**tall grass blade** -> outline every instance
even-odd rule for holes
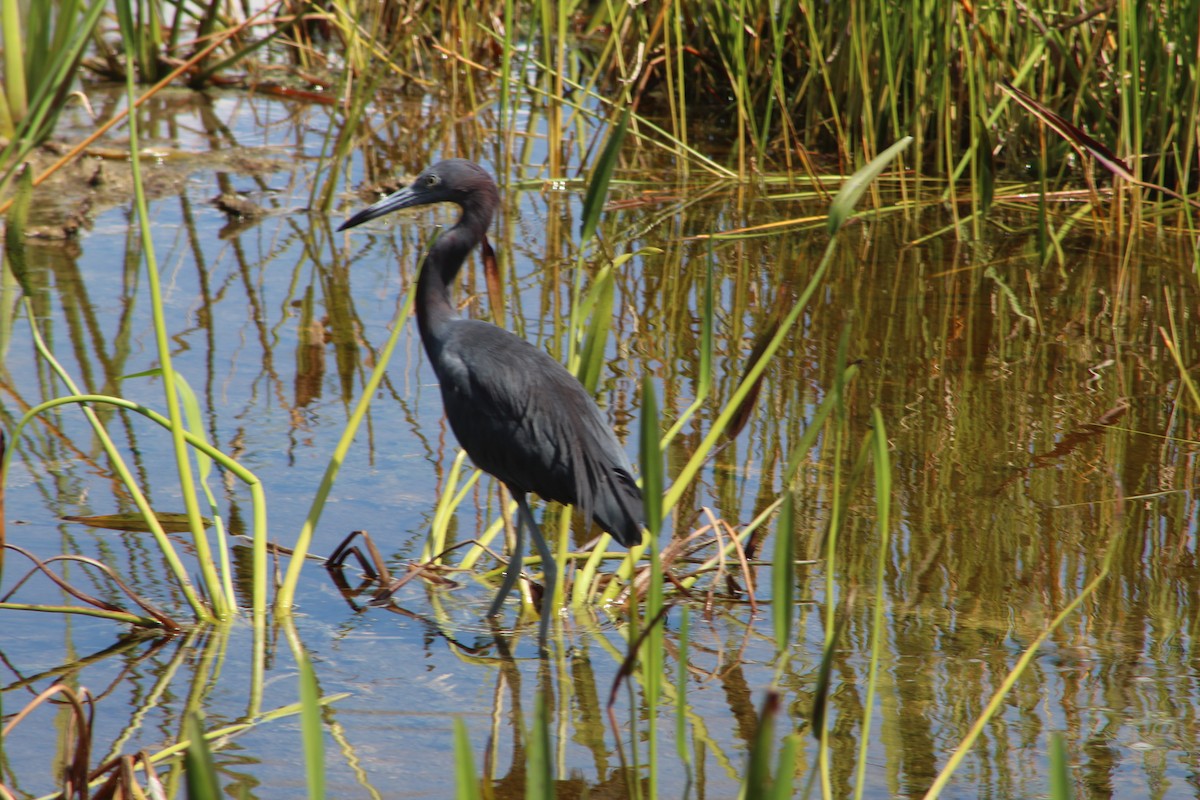
[[[758,716],[757,726],[749,749],[747,772],[740,796],[745,800],[765,800],[772,795],[772,782],[771,767],[775,721],[780,711],[781,700],[777,690],[768,689]]]
[[[1056,732],[1051,735],[1048,764],[1050,773],[1049,780],[1049,800],[1071,800],[1074,796],[1071,785],[1068,755],[1064,737],[1061,732]]]
[[[863,708],[855,790],[855,798],[862,798],[866,785],[866,771],[870,740],[871,722],[878,683],[880,658],[885,645],[886,575],[890,557],[890,503],[892,491],[890,460],[886,430],[881,410],[877,406],[873,410],[872,431],[875,478],[876,521],[878,530],[876,576],[874,589],[872,631],[866,695]]]
[[[1163,292],[1170,331],[1159,325],[1159,333],[1164,343],[1171,355],[1178,370],[1180,382],[1187,390],[1193,404],[1193,410],[1200,409],[1200,392],[1192,375],[1189,367],[1181,352],[1180,345],[1184,340],[1180,339],[1174,294],[1165,286]]]
[[[646,526],[649,531],[652,541],[656,541],[661,530],[663,518],[662,491],[664,482],[662,452],[660,448],[658,406],[652,376],[646,375],[643,380],[642,389],[642,412],[640,446],[640,455],[643,484],[644,507]]]
[[[995,193],[996,170],[991,141],[988,135],[988,128],[985,122],[981,120],[977,124],[978,138],[975,157],[978,163],[980,184],[981,191],[979,200],[982,213],[986,215],[992,204]]]
[[[132,155],[130,162],[135,203],[149,288],[155,340],[168,415],[170,419],[173,449],[184,506],[192,527],[192,540],[202,579],[216,616],[223,617],[231,612],[223,591],[201,520],[192,467],[185,440],[186,427],[183,421],[172,362],[171,347],[168,332],[146,195],[140,169],[137,115],[130,115],[128,122],[129,149]],[[131,108],[135,103],[132,43],[135,37],[132,11],[128,0],[116,3],[123,38],[126,45],[126,100]]]
[[[831,204],[828,220],[828,232],[832,235],[836,234],[846,222],[858,201],[873,181],[887,166],[894,159],[910,145],[913,140],[913,136],[905,136],[874,158],[865,166],[857,171],[844,183]]]
[[[675,739],[677,755],[685,773],[685,783],[682,797],[686,799],[689,795],[693,780],[693,768],[691,751],[688,746],[688,725],[687,706],[689,673],[688,668],[690,632],[690,619],[689,608],[685,603],[679,606],[680,617],[678,633],[676,678],[675,683]]]
[[[192,713],[187,715],[185,723],[185,736],[189,742],[184,756],[187,796],[189,800],[222,800],[223,796],[212,754],[207,742],[198,714]]]
[[[473,755],[466,725],[461,718],[455,717],[454,724],[455,768],[456,782],[456,800],[482,800],[479,782],[475,772]]]
[[[645,519],[650,538],[651,576],[647,597],[646,619],[657,620],[663,611],[664,597],[662,566],[658,541],[662,526],[662,500],[663,468],[660,444],[658,405],[652,377],[648,374],[643,378],[640,447]],[[647,630],[646,643],[642,651],[643,683],[649,724],[647,731],[649,750],[649,775],[651,796],[657,796],[659,769],[658,709],[664,677],[664,641],[663,624],[650,624]]]
[[[32,197],[33,183],[32,166],[26,166],[21,175],[12,205],[6,219],[5,242],[5,258],[8,267],[26,296],[31,294],[28,278],[26,255],[26,229]]]
[[[3,91],[0,89],[0,139],[7,139],[9,144],[0,150],[0,188],[3,188],[9,175],[5,168],[12,154],[17,151],[18,142],[15,136],[16,126]]]
[[[550,728],[545,691],[539,688],[535,698],[535,710],[532,730],[528,736],[526,772],[526,800],[550,800],[555,797],[553,773],[552,753],[550,743]]]
[[[613,130],[591,173],[583,202],[582,215],[581,241],[587,243],[595,231],[608,193],[608,188],[612,178],[626,132],[631,111],[626,107],[619,122]]]
[[[598,272],[582,305],[581,310],[590,309],[584,341],[580,350],[577,376],[588,392],[594,394],[598,387],[605,363],[605,353],[608,336],[612,323],[612,315],[614,303],[614,285],[612,269],[606,266]]]
[[[785,489],[783,502],[780,508],[774,546],[772,569],[772,616],[776,645],[776,658],[782,658],[791,646],[791,632],[794,614],[795,592],[794,552],[795,548],[794,517],[794,493],[789,489]]]
[[[11,120],[19,120],[25,117],[28,109],[28,102],[26,94],[27,82],[24,64],[25,49],[21,33],[24,29],[21,24],[21,9],[18,0],[4,0],[0,5],[0,27],[2,31],[4,50],[4,92],[6,100],[6,107]],[[0,131],[6,138],[15,136],[15,129]]]
[[[518,110],[512,102],[511,97],[513,86],[512,67],[514,44],[518,39],[513,29],[515,0],[503,0],[504,5],[503,15],[504,35],[501,45],[500,93],[498,109],[498,130],[501,136],[502,147],[511,161],[513,138],[515,134],[515,122]]]
[[[783,745],[780,750],[776,772],[772,788],[767,797],[771,800],[791,800],[795,797],[794,780],[796,759],[801,737],[795,733],[784,736]]]
[[[301,571],[312,542],[312,538],[328,497],[349,449],[384,376],[392,355],[404,329],[403,323],[410,315],[415,301],[415,284],[405,299],[391,326],[391,334],[381,352],[330,459],[297,539],[284,579],[276,594],[275,608],[277,613],[290,613]]]
[[[466,462],[467,457],[466,452],[460,449],[457,454],[447,475],[444,489],[441,493],[435,506],[429,534],[423,547],[420,558],[421,562],[439,563],[446,548],[452,519],[455,512],[470,490],[478,481],[481,475],[479,470],[471,468]],[[469,476],[460,489],[459,485],[464,469],[470,472]]]
[[[1040,262],[1044,265],[1049,262],[1051,233],[1047,201],[1048,190],[1044,159],[1037,155],[1034,159],[1037,175],[1038,194],[1036,242]]]
[[[309,800],[324,800],[326,795],[325,788],[324,735],[319,689],[315,673],[310,659],[302,648],[296,647],[295,651],[298,658],[299,680],[299,694],[301,709],[301,724],[306,778]]]
[[[1192,377],[1189,370],[1180,353],[1177,340],[1171,336],[1164,327],[1159,326],[1159,333],[1168,351],[1171,355],[1178,369],[1181,383],[1187,390],[1193,405],[1193,411],[1200,408],[1200,391]]]
[[[212,524],[214,528],[220,565],[219,574],[225,594],[225,602],[229,608],[235,607],[236,603],[232,579],[232,568],[223,519],[216,499],[207,483],[211,470],[213,461],[203,449],[194,449],[200,486],[206,497],[212,514]],[[208,441],[197,396],[190,385],[182,375],[177,375],[177,386],[188,428],[197,438]]]

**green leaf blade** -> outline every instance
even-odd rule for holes
[[[581,240],[586,243],[596,230],[623,141],[626,133],[630,116],[630,109],[626,107],[617,126],[613,131],[592,172],[585,194],[582,214],[583,218]]]
[[[830,235],[836,234],[849,218],[858,201],[876,178],[898,155],[910,145],[913,140],[913,136],[906,136],[893,144],[856,172],[844,183],[830,206],[828,228]]]

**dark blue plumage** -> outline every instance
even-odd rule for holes
[[[457,317],[449,290],[468,254],[483,240],[499,198],[496,184],[486,172],[472,162],[453,158],[426,169],[412,184],[351,217],[338,230],[344,230],[398,209],[441,202],[457,203],[463,211],[457,223],[437,239],[423,261],[418,279],[416,310],[420,336],[440,384],[446,416],[456,437],[476,465],[505,483],[518,504],[517,544],[506,580],[488,614],[495,614],[514,584],[521,560],[522,527],[529,528],[545,564],[547,607],[553,595],[555,566],[548,548],[529,511],[526,496],[529,491],[563,504],[574,504],[624,546],[642,542],[643,497],[632,477],[630,463],[598,407],[579,381],[554,359],[518,336],[485,322]],[[547,615],[543,613],[543,641]]]

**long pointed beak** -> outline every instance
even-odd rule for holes
[[[353,215],[338,227],[338,231],[345,230],[400,209],[421,204],[420,198],[411,187],[405,187]]]

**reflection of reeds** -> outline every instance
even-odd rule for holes
[[[359,83],[346,109],[329,111],[331,162],[358,152],[370,184],[417,167],[435,151],[492,159],[513,194],[571,175],[597,135],[581,119],[609,117],[608,101],[633,97],[632,136],[678,159],[666,169],[643,150],[626,149],[616,175],[627,202],[617,220],[602,224],[603,256],[581,252],[570,204],[552,188],[544,194],[545,238],[525,237],[517,214],[502,214],[497,231],[511,325],[567,361],[577,361],[623,433],[655,429],[643,385],[661,398],[665,473],[675,514],[656,554],[682,587],[709,590],[703,611],[757,638],[740,592],[772,604],[774,649],[789,656],[758,703],[741,652],[705,653],[680,630],[649,630],[627,710],[656,768],[666,756],[651,732],[664,704],[676,710],[678,759],[699,773],[717,763],[756,787],[784,786],[784,764],[809,769],[796,734],[772,741],[771,722],[803,728],[815,702],[824,709],[818,770],[831,795],[851,784],[862,793],[868,746],[886,748],[882,781],[915,794],[928,788],[950,749],[985,730],[992,746],[970,753],[997,788],[1019,781],[1009,754],[1036,750],[1008,721],[1036,727],[1042,703],[1074,734],[1100,690],[1106,707],[1155,700],[1129,689],[1135,662],[1186,663],[1195,608],[1193,458],[1188,409],[1198,405],[1192,374],[1197,352],[1190,245],[1129,240],[1123,253],[1088,230],[1123,230],[1126,205],[1166,232],[1194,226],[1117,175],[1120,190],[1052,191],[1080,181],[1065,144],[1001,98],[994,80],[1001,73],[1126,157],[1158,149],[1160,161],[1129,160],[1143,181],[1183,186],[1194,168],[1195,126],[1177,124],[1197,91],[1149,56],[1193,23],[1132,20],[1131,11],[1002,30],[996,9],[935,8],[915,22],[877,9],[799,8],[779,17],[748,3],[686,15],[684,7],[604,4],[591,50],[568,47],[571,7],[541,3],[522,16],[507,2],[499,70],[484,9],[442,2],[413,23],[451,56],[447,70],[397,21],[371,15],[348,27],[345,4],[330,3]],[[441,473],[423,562],[444,561],[488,582],[486,552],[440,557],[449,548],[500,535],[504,499],[445,448],[444,431],[419,424],[397,371],[368,380],[378,330],[363,325],[348,273],[369,246],[326,264],[327,221],[319,214],[281,220],[277,242],[300,242],[288,293],[272,307],[262,299],[257,265],[234,238],[232,282],[203,273],[205,346],[215,352],[212,317],[240,291],[262,365],[258,380],[304,431],[306,409],[320,399],[327,331],[337,360],[328,371],[348,408],[364,396],[389,406]],[[831,151],[849,168],[899,127],[917,132],[916,174],[880,186],[879,213],[819,271],[811,199],[837,180],[823,176],[803,198],[790,175],[741,184],[728,179],[778,169],[817,178],[812,152]],[[86,281],[69,269],[56,274],[58,287],[29,286],[28,317],[64,319],[68,334],[51,344],[111,395],[126,372],[131,325],[124,317],[112,333],[96,324]],[[582,658],[553,661],[532,720],[538,735],[571,730],[599,765],[612,755],[598,720],[606,691]],[[117,469],[49,417],[12,447],[28,461],[67,463],[71,481]],[[596,597],[622,590],[602,549],[580,554],[563,535],[563,562],[575,565],[570,618],[586,630]],[[714,741],[706,720],[687,706],[689,670],[727,687],[737,746]],[[135,465],[110,491],[123,508],[137,487],[163,482],[140,461],[157,439],[136,433],[131,415],[95,408],[97,418],[123,426]],[[128,565],[139,588],[181,603],[177,590],[157,587],[160,559],[131,538],[109,557]],[[644,567],[623,569],[629,614],[646,624],[664,586]],[[1068,661],[1087,648],[1102,678],[1039,671],[1030,658],[1044,641]],[[288,400],[277,334],[292,324],[287,302],[301,303],[295,391]],[[5,381],[10,408],[35,408],[59,391],[45,365],[36,382]],[[718,158],[698,147],[694,111],[722,121],[734,149]],[[468,84],[428,99],[419,113],[396,99],[382,62],[407,86]],[[208,408],[211,440],[228,419],[215,411],[222,376],[208,363],[193,408]],[[760,538],[778,509],[770,599],[756,586]],[[397,441],[363,407],[363,449],[372,460]],[[342,173],[331,169],[312,181],[312,208],[332,209]],[[409,276],[420,239],[408,231],[383,245]],[[200,424],[162,421],[190,447],[201,447]],[[594,630],[576,648],[610,647],[614,665],[631,657]],[[1003,169],[1030,158],[1030,186],[1002,182]],[[657,177],[679,166],[718,178],[667,184]],[[34,486],[56,510],[67,488],[38,476]],[[826,683],[798,657],[824,645]],[[752,380],[746,369],[777,332],[779,343]],[[471,313],[482,313],[478,278],[466,278]],[[762,224],[763,208],[787,204],[789,218]],[[792,578],[797,596],[823,605],[791,615]],[[128,268],[127,309],[146,279]],[[549,130],[558,132],[542,163],[533,146]],[[796,556],[822,556],[823,569],[796,568]],[[565,533],[571,520],[550,512],[546,524]],[[1138,32],[1160,36],[1133,55]],[[527,47],[513,48],[517,32],[537,32]],[[189,225],[197,262],[208,251]],[[846,330],[838,357],[830,351],[835,330]],[[544,782],[547,746],[533,754]],[[666,549],[704,529],[695,546]],[[143,246],[130,240],[130,263],[139,263]],[[1072,739],[1072,760],[1093,758]],[[676,679],[657,683],[673,657]],[[1096,531],[1113,545],[1101,558]],[[231,595],[227,571],[214,586]],[[1072,62],[1089,65],[1068,82]],[[733,436],[709,440],[724,423]]]
[[[177,400],[170,379],[169,356],[164,348],[159,350],[166,366],[160,371],[169,387],[168,399],[173,418],[168,420],[135,403],[108,396],[83,394],[67,371],[62,367],[41,336],[28,291],[30,287],[23,237],[32,195],[32,173],[27,169],[24,173],[9,222],[5,256],[20,284],[33,338],[41,356],[70,392],[68,396],[44,402],[28,410],[15,427],[14,435],[19,437],[25,426],[58,405],[78,404],[87,418],[126,490],[137,506],[146,530],[152,533],[178,587],[187,600],[193,614],[198,620],[210,621],[216,616],[229,616],[233,598],[227,550],[224,546],[223,528],[216,522],[224,575],[222,583],[209,552],[204,522],[194,502],[188,509],[188,521],[205,579],[205,586],[212,605],[201,600],[163,526],[112,440],[102,420],[90,406],[94,403],[127,407],[159,422],[174,434],[177,453],[183,454],[181,477],[190,488],[191,468],[186,456],[189,446],[205,447],[224,461],[229,461],[203,441],[203,433],[190,435],[183,424],[181,403],[189,408],[192,427],[200,425],[195,400],[187,388],[183,401]],[[76,608],[76,613],[91,614],[124,613],[119,609],[76,593],[75,597],[85,600],[85,605]],[[165,333],[157,284],[157,270],[150,253],[156,313],[155,326],[161,334],[160,344],[165,343]],[[152,611],[153,624],[177,630],[177,624],[164,614]],[[201,448],[196,456],[203,481],[212,459]],[[0,466],[0,481],[6,478],[13,451],[6,451]],[[124,592],[147,611],[151,607],[114,577]],[[242,478],[249,478],[253,491],[260,488],[256,478],[241,469]],[[128,614],[129,619],[140,623],[143,618]],[[265,514],[265,507],[259,502],[255,506]],[[208,493],[209,501],[215,506],[215,499]],[[145,215],[144,197],[140,207]]]
[[[874,637],[874,603],[887,599],[891,632],[881,664],[906,664],[938,651],[934,621],[958,609],[951,631],[957,646],[989,654],[988,641],[1005,626],[1010,601],[1032,610],[1017,620],[1022,632],[1033,635],[1073,577],[1056,572],[1051,540],[1080,553],[1065,564],[1082,576],[1090,568],[1086,532],[1106,523],[1088,476],[1120,463],[1134,485],[1187,485],[1188,446],[1174,439],[1150,446],[1134,430],[1169,430],[1169,420],[1144,398],[1161,395],[1180,375],[1172,360],[1147,358],[1162,339],[1137,299],[1195,295],[1174,271],[1159,267],[1125,273],[1106,251],[1075,238],[1071,271],[1034,277],[1026,268],[1032,244],[1001,237],[969,253],[943,253],[939,243],[909,249],[880,243],[913,239],[926,229],[897,215],[869,219],[872,237],[838,252],[799,328],[785,338],[746,430],[697,476],[678,507],[688,510],[715,503],[719,516],[736,522],[770,507],[785,476],[794,474],[797,551],[814,555],[812,522],[828,519],[836,425],[842,428],[849,460],[856,460],[871,405],[880,405],[893,446],[895,509],[905,534],[884,545],[862,520],[875,520],[870,499],[843,488],[841,525],[826,573],[841,586],[859,585],[869,609],[851,608],[842,647],[832,654],[829,757],[834,785],[855,771],[865,698],[849,690],[868,674],[861,637]],[[799,291],[815,266],[808,238],[795,234],[734,242],[678,241],[613,273],[613,334],[600,376],[614,419],[636,419],[637,391],[623,375],[656,372],[666,420],[682,416],[700,393],[699,344],[707,327],[714,336],[713,398],[680,430],[665,454],[668,475],[676,475],[744,377],[744,359],[773,312],[775,293]],[[955,664],[950,678],[919,687],[890,684],[886,668],[878,697],[897,708],[875,735],[919,762],[916,744],[894,738],[896,720],[933,738],[944,720],[927,721],[928,706],[967,707],[996,690],[985,674]],[[575,264],[568,218],[555,245],[536,253],[554,291],[524,297],[530,334],[564,350],[573,336],[564,325],[534,321],[544,312],[551,321],[569,306],[567,264]],[[1162,524],[1162,551],[1186,589],[1186,546],[1176,537],[1188,528],[1189,502],[1178,494],[1153,501],[1173,508],[1165,517],[1141,508],[1131,514],[1147,532]],[[843,391],[844,416],[832,418],[821,409],[840,379],[825,332],[838,329],[853,312],[847,352],[865,359]],[[1049,459],[1060,439],[1097,420],[1125,393],[1139,399],[1121,424]],[[347,302],[340,326],[352,330],[363,300],[333,278],[315,284],[318,303]],[[681,226],[688,232],[736,225],[727,205],[691,205]],[[784,698],[800,707],[812,688],[811,666],[800,662],[779,679]],[[1141,613],[1163,620],[1188,612],[1188,602],[1165,590],[1146,597]],[[287,299],[262,306],[258,344],[269,349]],[[362,337],[350,336],[348,387],[360,393]],[[406,266],[416,262],[415,236],[407,232],[386,241]],[[799,597],[825,597],[814,570],[798,569]],[[1125,623],[1103,614],[1090,623],[1098,637],[1122,637]],[[1139,581],[1152,569],[1131,551],[1120,561],[1127,580]],[[1176,325],[1173,335],[1185,364],[1196,351],[1190,326]],[[261,278],[240,259],[231,269],[232,286],[253,286]],[[1047,684],[1026,674],[1013,690],[1028,704]],[[704,314],[710,246],[716,299],[711,321]],[[406,403],[394,361],[392,375],[398,390],[375,399],[402,409]],[[259,381],[288,384],[269,371],[288,362],[277,356],[264,360]],[[758,496],[747,496],[746,467],[763,471]],[[478,515],[469,507],[461,515],[439,512],[452,530]],[[86,277],[82,275],[66,310],[85,307]],[[378,433],[358,446],[372,453],[396,442]],[[1013,499],[997,509],[978,500],[998,491]],[[889,565],[882,594],[872,589],[883,556]],[[1078,466],[1084,483],[1065,482],[1062,465]],[[1084,504],[1072,509],[1045,508],[1045,497]],[[496,502],[484,483],[475,496],[494,513]],[[1012,564],[1029,564],[1023,583],[1013,588]],[[1123,608],[1125,594],[1108,590],[1104,603]],[[663,646],[669,661],[680,644],[669,631]],[[1118,337],[1124,344],[1113,365],[1102,366]],[[84,364],[99,361],[85,347],[71,352]],[[216,374],[202,378],[206,397],[223,378]],[[690,736],[704,737],[703,720],[692,716]],[[741,764],[739,749],[725,747],[720,757]],[[1003,657],[988,655],[990,667],[1008,669]],[[552,718],[551,726],[578,725],[571,717]],[[303,301],[308,289],[299,281],[293,299]],[[1067,620],[1072,636],[1089,635]],[[485,527],[498,517],[493,513],[479,516]],[[755,719],[754,707],[736,712]]]

